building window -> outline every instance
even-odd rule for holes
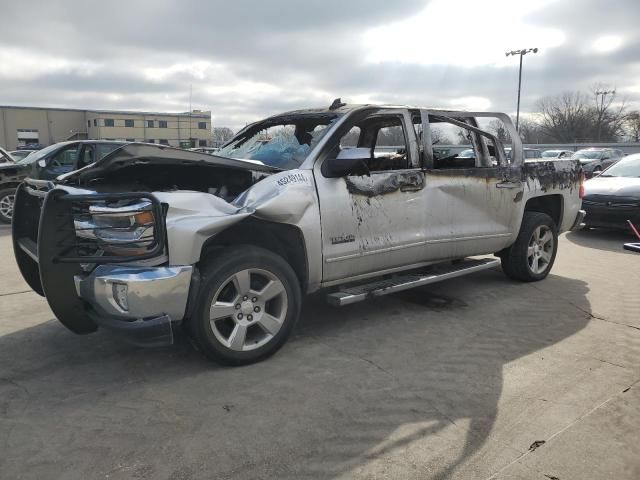
[[[149,128],[154,128],[154,120],[146,120],[146,127]]]
[[[133,128],[134,126],[134,120],[130,119],[126,119],[124,120],[125,124],[125,127],[129,128]]]
[[[207,145],[207,141],[205,140],[199,140],[199,146],[202,147],[206,147]]]
[[[89,120],[87,121],[88,125],[88,129],[91,128],[91,121]]]
[[[206,131],[207,127],[207,123],[205,122],[198,122],[198,129],[205,129]]]
[[[155,139],[146,139],[145,142],[148,143],[155,143]]]
[[[104,126],[107,127],[114,127],[114,119],[104,119]]]
[[[97,125],[97,119],[93,119],[93,126],[96,127]]]
[[[159,144],[164,145],[169,145],[169,143],[167,139],[160,139],[159,142]]]
[[[167,128],[167,121],[165,120],[160,120],[158,121],[159,125],[159,128]]]

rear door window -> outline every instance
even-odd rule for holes
[[[121,147],[123,145],[114,143],[114,144],[108,143],[110,144],[96,144],[96,161],[100,160],[115,150]]]

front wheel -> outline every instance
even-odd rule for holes
[[[16,188],[10,188],[0,190],[0,222],[5,223],[11,223],[13,215]]]
[[[505,274],[513,279],[525,282],[539,281],[545,278],[549,273],[555,260],[558,242],[557,228],[551,217],[544,213],[538,212],[525,212],[519,234],[513,245],[503,251],[500,255],[502,267]]]
[[[218,255],[207,260],[202,268],[202,282],[195,312],[187,322],[188,332],[198,348],[209,358],[220,363],[230,365],[242,365],[257,362],[273,354],[284,344],[298,319],[301,303],[301,291],[298,279],[293,270],[283,258],[265,249],[246,245],[223,249]]]

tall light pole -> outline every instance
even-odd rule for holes
[[[598,105],[598,96],[601,96],[601,101],[598,110],[598,119],[597,142],[600,142],[602,121],[604,114],[604,106],[605,100],[607,95],[611,95],[615,96],[617,90],[613,89],[614,90],[596,90],[595,94],[596,96],[596,105]]]
[[[526,49],[513,50],[505,53],[506,56],[515,55],[520,55],[519,66],[518,93],[517,100],[516,126],[516,130],[519,131],[519,112],[520,106],[521,86],[522,74],[523,56],[529,53],[537,53],[539,48],[530,48]]]

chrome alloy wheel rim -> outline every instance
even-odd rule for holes
[[[528,264],[531,271],[536,274],[541,274],[549,267],[552,257],[554,245],[554,240],[552,231],[548,226],[542,225],[535,229],[529,241],[527,254]]]
[[[228,348],[235,351],[247,351],[257,349],[269,342],[280,330],[286,317],[288,309],[288,300],[286,291],[283,284],[275,275],[268,271],[260,269],[246,269],[233,274],[224,281],[213,296],[209,311],[210,324],[213,332],[218,341]]]
[[[0,214],[8,219],[12,219],[15,196],[14,194],[9,194],[11,195],[6,195],[0,198]]]

